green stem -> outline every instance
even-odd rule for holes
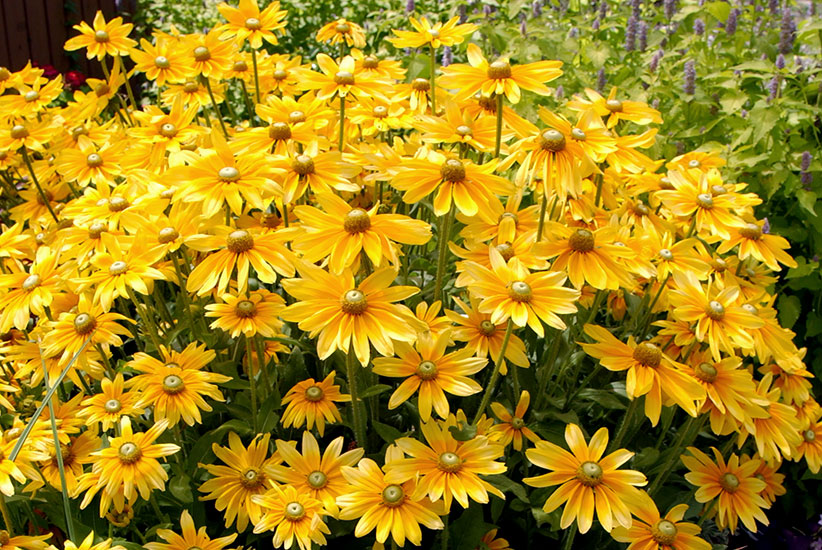
[[[689,417],[680,430],[677,438],[671,448],[671,453],[664,465],[648,488],[648,494],[652,496],[662,485],[673,470],[675,464],[679,461],[682,450],[687,445],[686,441],[692,442],[701,429],[709,415],[704,415],[701,419],[694,417]],[[696,431],[693,430],[696,425]]]
[[[473,426],[477,424],[481,416],[489,404],[495,386],[499,377],[501,365],[504,359],[507,346],[513,331],[513,321],[509,317],[506,330],[498,358],[494,366],[491,378],[487,386],[479,407],[472,422]],[[518,368],[514,365],[511,365],[511,368]]]
[[[547,209],[547,194],[543,191],[540,209],[536,241],[537,242],[541,241],[542,235],[543,235],[544,225]],[[556,195],[553,199],[556,200]]]
[[[159,339],[159,332],[152,316],[148,310],[139,300],[131,287],[126,286],[126,290],[129,297],[134,304],[138,312],[143,319],[146,325],[146,331],[156,350],[159,354],[161,347],[161,343]]]
[[[189,318],[190,326],[195,338],[197,338],[197,325],[195,322],[194,316],[191,310],[191,306],[187,290],[186,291],[185,280],[182,273],[180,265],[180,261],[177,250],[170,254],[177,278],[180,289],[180,291],[178,295],[183,308]]]
[[[509,369],[511,373],[512,382],[514,394],[514,404],[519,400],[521,390],[518,373],[518,368],[515,364],[510,364]]]
[[[258,105],[261,101],[260,96],[260,88],[259,81],[257,60],[256,56],[256,52],[252,47],[251,51],[252,57],[253,70],[255,86],[255,94],[256,102]]]
[[[26,165],[37,190],[44,204],[55,222],[59,221],[57,216],[52,207],[50,202],[44,192],[36,176],[29,157],[27,147],[23,146],[22,151],[23,158]]]
[[[254,107],[248,93],[246,84],[244,80],[240,79],[241,89],[248,113],[248,118],[254,126],[255,112]]]
[[[642,318],[642,328],[639,334],[638,340],[641,340],[645,335],[648,329],[649,322],[653,314],[653,309],[667,285],[668,282],[672,276],[670,272],[661,284],[658,290],[644,314]]]
[[[501,146],[503,114],[503,95],[499,94],[496,98],[496,124],[495,147],[495,152],[494,154],[495,158],[499,158]]]
[[[138,110],[137,103],[133,92],[125,65],[122,58],[118,53],[117,60],[120,66],[123,76],[125,80],[127,92],[132,109],[136,111]]]
[[[6,530],[10,537],[14,536],[14,528],[12,523],[10,514],[9,510],[5,501],[5,496],[0,492],[0,512],[2,512],[2,516],[5,524]]]
[[[340,116],[339,139],[338,148],[341,153],[344,147],[344,142],[345,134],[344,136],[345,124],[345,96],[340,93],[340,107],[339,112]]]
[[[354,353],[353,341],[348,352],[346,361],[349,392],[351,397],[353,426],[356,443],[364,449],[366,445],[366,435],[364,419],[360,408],[361,404],[357,384],[357,375],[358,361]]]
[[[430,87],[431,109],[433,115],[437,116],[436,97],[436,54],[432,43],[429,43],[430,71]]]
[[[572,525],[566,532],[563,543],[562,550],[569,550],[572,548],[574,539],[576,535],[577,531],[576,525]]]
[[[701,527],[705,520],[709,517],[712,510],[716,504],[718,497],[714,499],[706,506],[696,524]]]
[[[624,415],[616,435],[612,441],[610,446],[612,451],[619,449],[632,422],[636,412],[640,398],[635,396],[631,401],[631,402]]]
[[[205,86],[208,92],[213,109],[216,117],[220,125],[222,131],[227,139],[230,137],[225,126],[222,115],[216,101],[212,88],[210,84],[210,79],[203,75],[199,75],[201,80]]]
[[[251,346],[251,338],[247,336],[245,338],[246,345],[247,371],[250,383],[252,418],[252,425],[254,433],[255,434],[259,433],[258,428],[258,417],[257,394],[257,384],[252,361]],[[238,342],[238,349],[240,346],[240,342]]]
[[[449,516],[447,513],[442,519],[443,523],[443,527],[441,539],[441,550],[448,550],[449,540]]]
[[[603,174],[599,173],[597,177],[597,183],[595,199],[595,206],[599,206],[601,198],[601,194],[603,185],[604,178]]]
[[[55,395],[49,401],[49,415],[54,446],[55,446],[55,456],[57,463],[61,485],[61,489],[63,505],[69,539],[73,541],[77,540],[73,521],[73,517],[68,493],[61,445],[59,439],[54,409],[57,398]],[[41,354],[45,386],[47,391],[49,390],[49,383],[48,370]]]
[[[271,388],[271,384],[266,367],[264,344],[262,339],[259,334],[254,336],[254,343],[258,361],[258,366],[263,384],[263,397],[266,398]]]
[[[552,342],[551,347],[547,355],[547,359],[539,369],[545,371],[539,385],[539,389],[536,398],[535,408],[540,408],[546,394],[547,386],[554,374],[556,361],[559,349],[559,345],[562,338],[562,333],[558,331],[557,332],[554,339]]]
[[[433,299],[434,301],[442,299],[442,293],[444,273],[446,267],[446,263],[451,224],[455,214],[456,204],[452,201],[449,212],[441,218],[440,232],[438,236],[439,240],[438,244],[439,246],[435,285]]]

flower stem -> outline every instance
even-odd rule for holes
[[[442,299],[442,295],[443,281],[448,249],[448,243],[452,220],[455,215],[455,203],[452,201],[449,212],[441,218],[441,222],[439,234],[439,240],[438,244],[439,248],[434,292],[433,299],[434,301]]]
[[[22,151],[23,158],[33,181],[44,204],[55,222],[59,221],[57,216],[52,207],[50,202],[44,192],[36,176],[29,157],[27,147],[23,146]]]
[[[622,419],[616,435],[612,441],[610,446],[613,451],[619,449],[631,424],[639,403],[639,397],[633,397]]]
[[[435,81],[436,75],[436,53],[432,43],[429,43],[430,71],[430,87],[431,109],[433,115],[437,116],[436,97],[436,85]]]
[[[671,447],[671,454],[651,484],[648,489],[648,494],[652,496],[658,490],[668,477],[673,470],[674,465],[679,461],[681,453],[684,447],[696,437],[707,419],[709,415],[704,415],[699,419],[696,417],[689,417],[682,427],[675,442]],[[696,430],[694,434],[694,426],[696,426]]]
[[[495,386],[499,377],[502,363],[504,359],[507,346],[513,331],[513,320],[509,318],[498,358],[494,366],[491,378],[489,381],[479,407],[472,422],[473,426],[477,424],[482,414],[488,406]],[[511,368],[518,368],[513,364]]]
[[[258,72],[258,68],[256,54],[256,50],[252,48],[251,50],[252,58],[253,69],[255,88],[255,96],[256,102],[258,105],[261,101],[260,96],[260,89]]]
[[[494,157],[499,159],[501,145],[503,114],[503,95],[499,94],[496,98],[496,126],[495,149]]]
[[[264,398],[268,396],[269,391],[272,387],[271,384],[266,367],[267,367],[265,359],[264,344],[262,339],[258,333],[254,338],[255,349],[258,361],[258,368],[259,368],[263,384],[263,394]]]
[[[229,135],[225,126],[222,115],[216,101],[212,88],[210,84],[210,79],[203,75],[199,75],[201,80],[205,86],[208,92],[215,115],[219,123],[223,133],[228,140]]]
[[[573,547],[573,543],[577,530],[576,525],[572,525],[570,529],[566,530],[566,534],[565,534],[563,543],[562,550],[569,550]]]
[[[341,153],[343,150],[345,133],[344,135],[345,125],[345,96],[340,93],[340,107],[339,112],[340,116],[339,139],[338,149]]]
[[[53,395],[49,401],[49,415],[57,465],[61,484],[61,489],[64,512],[66,521],[69,539],[73,541],[76,540],[73,519],[66,481],[62,449],[59,439],[55,414],[54,409],[58,400],[57,395]],[[43,371],[46,390],[47,392],[50,386],[49,382],[48,369],[46,368],[45,361],[41,354],[41,361],[43,365]],[[41,349],[38,342],[38,350]]]
[[[547,355],[547,359],[539,370],[544,370],[544,373],[539,383],[539,388],[536,399],[535,407],[538,408],[542,403],[546,394],[548,384],[553,376],[557,357],[559,349],[559,345],[562,338],[562,333],[557,331]]]
[[[536,238],[536,242],[541,241],[544,229],[544,225],[547,209],[547,193],[543,192],[542,197],[540,209],[538,225]],[[553,199],[556,200],[556,195]]]
[[[120,66],[123,76],[125,80],[127,92],[131,106],[136,111],[138,110],[137,103],[133,92],[125,65],[122,56],[117,55],[117,60]]]
[[[0,492],[0,512],[2,512],[2,516],[4,521],[6,530],[9,534],[9,536],[14,536],[14,528],[12,523],[10,514],[9,510],[5,501],[5,496]]]
[[[357,360],[352,343],[347,355],[347,374],[349,390],[351,397],[353,424],[354,433],[356,442],[360,447],[364,449],[366,445],[366,436],[364,419],[360,408],[361,402],[359,395],[357,384]]]
[[[597,177],[597,182],[595,200],[595,206],[599,206],[601,198],[602,189],[604,180],[604,175],[600,173]]]
[[[251,352],[252,348],[251,337],[245,335],[247,366],[247,372],[250,384],[252,416],[252,427],[255,434],[259,433],[258,428],[257,388],[256,375],[254,371]],[[238,349],[241,343],[238,340]]]
[[[149,311],[138,299],[132,288],[126,285],[126,291],[129,297],[134,304],[138,312],[143,319],[146,325],[146,331],[157,352],[160,353],[161,345],[159,338],[159,332]]]

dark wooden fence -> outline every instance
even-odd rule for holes
[[[97,10],[102,11],[107,20],[118,15],[123,7],[130,7],[137,2],[126,0],[0,0],[0,66],[4,66],[13,71],[23,68],[29,59],[41,65],[52,65],[61,73],[71,70],[76,70],[88,75],[99,76],[100,70],[96,60],[87,60],[83,52],[64,52],[63,47],[66,40],[78,32],[71,28],[80,21],[91,23]]]

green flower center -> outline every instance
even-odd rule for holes
[[[302,122],[306,122],[307,118],[306,114],[302,111],[296,110],[289,113],[289,123],[296,124]]]
[[[566,138],[561,132],[555,129],[549,129],[544,131],[540,135],[540,145],[543,150],[551,152],[559,152],[565,149],[566,143]]]
[[[222,182],[237,182],[240,178],[240,174],[239,170],[235,167],[229,166],[221,168],[218,172],[218,176]]]
[[[41,284],[41,277],[37,274],[31,274],[23,281],[22,285],[22,289],[27,291],[31,291],[37,287]]]
[[[525,427],[525,423],[523,419],[519,417],[513,417],[510,423],[513,429],[520,430]]]
[[[32,90],[27,92],[23,96],[26,102],[33,102],[39,99],[40,95],[37,91]]]
[[[154,61],[155,66],[160,69],[166,69],[170,68],[171,64],[167,57],[163,56],[156,56]]]
[[[715,300],[710,301],[706,310],[706,315],[711,319],[716,321],[720,320],[724,317],[725,313],[725,309],[723,305],[719,302]]]
[[[314,162],[312,158],[306,155],[298,155],[292,162],[292,168],[298,175],[303,176],[315,173],[315,167]]]
[[[366,296],[360,289],[351,289],[344,294],[342,300],[342,311],[347,314],[352,315],[361,315],[367,308],[367,301]]]
[[[305,510],[303,505],[296,501],[288,503],[285,507],[285,515],[287,519],[293,521],[297,521],[301,519],[305,516]]]
[[[573,128],[571,131],[571,136],[574,140],[581,141],[586,141],[587,137],[584,131],[578,128]]]
[[[73,323],[75,331],[78,335],[85,335],[91,333],[96,327],[96,318],[87,313],[80,313],[75,316]]]
[[[126,442],[121,444],[118,450],[118,456],[121,462],[127,464],[131,464],[138,461],[142,454],[140,449],[134,442]]]
[[[242,300],[237,302],[235,306],[235,313],[237,317],[244,318],[250,318],[255,316],[257,312],[256,306],[254,302],[249,300]]]
[[[462,468],[463,461],[456,453],[450,452],[443,452],[438,459],[438,468],[443,471],[450,473],[454,473],[458,471]]]
[[[496,325],[487,319],[480,322],[479,326],[479,330],[482,335],[487,337],[493,335],[496,330]]]
[[[378,68],[379,64],[379,59],[375,56],[369,55],[363,58],[362,63],[363,68],[372,70]]]
[[[515,250],[510,242],[506,242],[497,245],[495,247],[502,257],[506,262],[515,256]]]
[[[179,393],[183,391],[185,387],[185,383],[181,377],[175,374],[170,374],[163,379],[162,388],[165,393],[173,395]]]
[[[100,43],[104,43],[109,41],[110,39],[109,33],[103,30],[97,30],[94,35],[94,38],[96,42]]]
[[[670,250],[666,248],[665,249],[661,249],[659,252],[659,256],[664,260],[669,261],[673,260],[674,256],[671,250]]]
[[[166,244],[175,240],[179,237],[179,232],[173,227],[169,226],[161,229],[158,233],[158,242],[162,244]]]
[[[738,229],[740,236],[746,239],[751,240],[757,240],[761,239],[763,233],[761,228],[758,224],[752,223],[747,223],[746,225]]]
[[[412,81],[411,86],[413,90],[421,92],[427,92],[430,88],[430,83],[428,79],[422,78],[417,78]]]
[[[106,412],[112,414],[116,413],[122,410],[122,403],[117,399],[112,398],[105,402],[103,407]]]
[[[657,543],[668,546],[672,545],[675,541],[678,531],[676,525],[670,521],[665,519],[661,519],[651,528],[652,536]]]
[[[112,212],[119,212],[124,210],[130,206],[130,202],[126,199],[122,197],[112,197],[109,201],[108,205],[108,209]]]
[[[120,275],[126,272],[128,268],[128,266],[126,262],[119,260],[113,262],[110,264],[109,271],[110,275]]]
[[[377,105],[372,110],[372,115],[376,118],[386,118],[388,115],[388,110],[385,106]]]
[[[262,24],[260,20],[252,17],[245,20],[245,27],[250,30],[254,31],[262,29]]]
[[[334,82],[339,85],[355,85],[355,80],[354,76],[351,72],[345,71],[340,71],[335,74],[334,78]]]
[[[718,372],[716,368],[712,364],[705,362],[701,362],[695,369],[695,376],[699,379],[705,382],[710,383],[714,382],[717,376]]]
[[[720,477],[719,482],[720,486],[727,492],[731,493],[735,493],[739,488],[740,484],[740,479],[734,474],[729,472],[724,474]]]
[[[437,376],[438,372],[437,366],[434,362],[429,360],[424,361],[420,362],[416,370],[417,376],[423,380],[429,380],[433,379]]]
[[[816,437],[816,434],[814,430],[809,429],[804,432],[803,436],[806,442],[811,442],[815,441]]]
[[[25,126],[21,125],[14,125],[10,131],[10,137],[16,140],[25,138],[29,136],[29,132]]]
[[[242,473],[240,478],[240,482],[243,487],[247,489],[256,489],[261,487],[264,485],[266,477],[264,473],[253,468],[251,468]]]
[[[466,178],[466,170],[464,164],[459,159],[448,159],[441,165],[441,175],[443,180],[454,183],[461,182]]]
[[[284,141],[290,139],[292,136],[292,132],[290,127],[287,123],[283,122],[273,122],[269,127],[268,133],[270,138],[276,141]]]
[[[328,479],[325,473],[321,471],[317,470],[309,474],[307,481],[310,487],[316,490],[324,488],[328,484]]]
[[[313,402],[317,402],[323,399],[324,395],[322,388],[316,385],[312,385],[305,390],[304,395],[307,400]]]
[[[97,153],[92,153],[87,156],[87,166],[91,168],[95,168],[101,166],[103,163],[103,158]]]
[[[393,507],[399,506],[404,501],[405,497],[404,491],[400,485],[388,485],[382,492],[382,498],[383,502],[386,506]]]
[[[161,125],[159,130],[159,134],[164,137],[169,139],[174,137],[177,135],[178,131],[175,125],[171,123],[165,123]]]
[[[603,470],[598,463],[590,461],[586,461],[580,465],[577,471],[577,479],[584,485],[588,487],[593,487],[600,484],[602,482]]]
[[[696,201],[698,206],[704,209],[713,209],[714,203],[712,195],[708,193],[702,193],[697,195]]]
[[[606,108],[611,112],[623,112],[623,105],[622,101],[615,99],[610,99],[605,102]]]
[[[193,56],[197,62],[203,62],[211,60],[211,54],[208,48],[204,46],[197,46],[193,51]]]
[[[514,281],[509,286],[509,297],[516,302],[530,302],[532,297],[532,290],[529,284],[523,281]]]

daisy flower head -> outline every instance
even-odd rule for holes
[[[305,261],[298,265],[299,278],[282,280],[283,288],[298,301],[282,311],[281,318],[286,321],[299,323],[299,328],[309,333],[310,338],[318,337],[317,349],[320,359],[325,359],[337,350],[347,353],[352,350],[363,366],[367,365],[371,356],[371,344],[382,356],[394,356],[394,341],[411,342],[416,340],[418,332],[425,330],[425,325],[417,319],[409,307],[394,303],[405,299],[419,292],[419,288],[408,286],[390,286],[397,276],[397,271],[390,267],[379,268],[357,285],[351,272],[346,269],[338,277]]]
[[[679,504],[670,509],[666,515],[662,516],[653,500],[645,491],[640,491],[637,495],[637,501],[633,506],[632,511],[636,517],[631,527],[627,528],[620,526],[615,527],[611,534],[616,541],[630,544],[629,548],[655,550],[710,550],[713,546],[698,536],[701,532],[701,527],[695,524],[681,521],[688,509],[688,504]]]
[[[285,307],[284,301],[279,295],[263,289],[259,289],[246,295],[236,295],[226,294],[221,297],[223,303],[205,305],[206,317],[217,319],[211,323],[210,328],[219,328],[229,333],[234,338],[244,335],[250,337],[257,335],[268,338],[272,338],[278,335],[283,324],[278,317],[279,312]]]
[[[274,531],[272,544],[276,548],[283,546],[288,549],[296,542],[301,550],[311,550],[313,544],[326,545],[325,535],[331,533],[322,519],[326,512],[321,501],[305,493],[299,493],[295,487],[288,485],[282,487],[275,485],[264,494],[251,496],[251,500],[263,509],[263,517],[255,524],[254,533],[258,534],[270,530]]]
[[[526,456],[533,464],[552,471],[548,474],[523,479],[525,483],[534,487],[560,486],[545,502],[543,509],[547,514],[565,503],[560,525],[565,530],[576,520],[580,533],[586,533],[592,525],[595,513],[603,529],[609,532],[617,525],[630,529],[632,522],[629,506],[639,492],[637,488],[648,484],[645,475],[635,470],[622,470],[618,469],[635,454],[623,448],[603,457],[608,443],[608,428],[600,428],[586,445],[582,430],[575,424],[567,424],[565,432],[565,439],[571,452],[547,441],[537,442],[535,448],[526,450]]]
[[[508,59],[501,58],[489,63],[477,45],[472,43],[467,48],[468,64],[453,64],[443,68],[443,74],[440,78],[440,84],[446,88],[459,90],[455,96],[455,100],[464,101],[478,92],[485,96],[504,96],[513,104],[520,102],[522,89],[546,96],[552,93],[544,84],[561,76],[562,61],[541,61],[525,64],[511,64]]]
[[[567,277],[564,273],[547,271],[531,273],[515,259],[506,263],[499,251],[494,247],[489,247],[491,270],[475,262],[465,262],[465,270],[473,281],[467,285],[469,292],[480,299],[479,312],[492,314],[489,321],[495,325],[510,319],[516,327],[528,326],[539,336],[544,336],[543,322],[559,330],[564,330],[566,325],[559,315],[577,312],[576,302],[580,295],[580,291],[562,286]]]
[[[540,441],[540,438],[531,430],[526,425],[524,418],[530,404],[530,395],[528,391],[522,391],[522,392],[515,408],[513,414],[500,403],[495,402],[490,405],[496,417],[502,422],[491,427],[489,434],[489,438],[493,441],[497,441],[506,447],[513,442],[513,446],[515,450],[520,451],[523,447],[523,436],[533,443]]]
[[[459,23],[460,19],[457,15],[444,23],[437,21],[432,25],[426,17],[416,18],[412,16],[408,20],[415,31],[410,31],[391,29],[396,36],[386,39],[398,48],[418,48],[429,46],[435,49],[444,46],[450,47],[463,42],[466,37],[478,29],[477,25],[470,23]]]
[[[113,56],[128,56],[131,50],[138,43],[127,37],[133,28],[131,23],[124,23],[122,17],[116,17],[107,22],[101,11],[97,11],[91,26],[84,21],[72,27],[81,34],[71,38],[65,44],[66,51],[73,51],[86,48],[86,58],[102,60],[106,55]]]
[[[261,495],[275,484],[267,472],[270,467],[280,462],[280,457],[276,452],[269,457],[269,448],[270,434],[258,435],[245,447],[237,434],[230,431],[228,438],[228,447],[221,446],[217,443],[212,444],[212,451],[224,464],[199,464],[213,477],[200,485],[199,491],[207,494],[199,498],[206,501],[215,501],[216,510],[224,512],[225,526],[229,527],[236,522],[236,529],[241,532],[245,530],[250,521],[256,525],[263,514],[263,508],[251,498]]]
[[[474,356],[474,350],[468,347],[446,354],[446,350],[451,340],[451,332],[446,330],[436,337],[428,333],[420,334],[414,347],[407,343],[399,342],[395,345],[396,358],[378,358],[374,360],[373,372],[382,376],[406,378],[389,398],[388,410],[395,409],[410,398],[415,392],[419,392],[418,403],[420,417],[425,423],[430,419],[432,409],[442,418],[447,418],[450,411],[446,393],[463,397],[478,393],[483,389],[479,384],[467,376],[478,373],[487,364],[487,359]]]
[[[252,48],[257,50],[262,47],[263,41],[276,45],[278,41],[275,33],[285,28],[287,12],[280,9],[280,3],[276,1],[269,4],[261,11],[258,5],[258,0],[239,0],[238,7],[233,7],[222,1],[217,7],[222,16],[226,19],[227,23],[220,25],[215,29],[221,32],[220,39],[235,39],[239,45],[247,40]]]
[[[758,459],[741,460],[738,455],[732,454],[727,462],[716,448],[711,447],[715,460],[695,447],[688,447],[689,456],[685,454],[681,457],[683,464],[691,471],[684,475],[687,481],[698,488],[695,495],[697,502],[706,503],[718,497],[717,514],[717,522],[720,527],[735,531],[740,520],[749,531],[757,533],[756,519],[764,525],[770,524],[763,510],[771,507],[760,494],[766,487],[766,483],[754,475],[762,461]]]
[[[169,529],[157,529],[157,535],[167,543],[151,542],[144,545],[147,550],[187,550],[191,548],[199,548],[203,550],[222,550],[236,539],[237,533],[216,539],[212,539],[207,535],[205,526],[196,529],[193,519],[188,510],[183,510],[180,519],[181,535]]]
[[[342,474],[342,467],[355,465],[363,455],[364,450],[357,448],[342,453],[344,437],[335,438],[321,455],[319,445],[310,431],[306,430],[302,436],[302,450],[298,452],[293,442],[277,440],[277,448],[284,464],[270,466],[268,470],[272,477],[278,482],[292,486],[298,490],[322,502],[327,513],[334,517],[338,516],[339,510],[336,504],[336,497],[346,493],[349,486]]]
[[[393,483],[387,480],[387,476],[373,460],[364,457],[355,467],[342,467],[342,473],[349,485],[349,491],[337,498],[337,504],[340,508],[340,520],[358,520],[354,533],[356,537],[362,537],[375,530],[377,543],[384,543],[390,535],[399,547],[404,547],[406,540],[413,545],[419,546],[422,539],[421,524],[429,529],[440,530],[445,527],[439,516],[445,513],[443,504],[433,502],[425,496],[419,499],[412,498],[416,493],[416,483],[413,478],[401,483]]]
[[[138,393],[124,391],[124,379],[122,373],[117,373],[114,379],[104,378],[101,383],[101,393],[85,398],[82,402],[82,408],[79,414],[85,418],[87,426],[94,426],[99,423],[104,432],[109,430],[112,426],[119,425],[121,418],[125,416],[136,416],[142,413],[142,409],[138,408],[136,404],[139,397]]]
[[[403,199],[406,203],[412,204],[435,192],[433,200],[434,210],[437,216],[447,215],[453,204],[463,215],[472,216],[485,207],[491,195],[509,195],[513,190],[513,185],[504,178],[493,174],[497,166],[496,159],[484,164],[476,164],[467,160],[448,157],[444,154],[436,151],[429,151],[424,156],[404,161],[399,172],[392,178],[392,186],[404,192]]]
[[[365,31],[362,26],[355,23],[344,18],[341,18],[323,25],[318,31],[316,35],[316,39],[321,42],[328,42],[333,45],[345,44],[350,47],[362,48],[366,46],[366,40]]]
[[[340,386],[334,383],[335,374],[332,370],[322,381],[318,382],[311,378],[298,383],[289,390],[283,398],[282,403],[286,408],[281,417],[281,422],[285,428],[301,428],[305,425],[307,430],[311,430],[316,423],[318,433],[323,437],[326,423],[332,424],[343,421],[335,403],[351,401],[351,395],[340,393]]]
[[[592,111],[601,117],[607,117],[607,128],[614,128],[620,121],[625,120],[640,125],[647,125],[652,123],[659,124],[663,122],[660,113],[643,102],[627,100],[621,100],[617,98],[618,89],[614,86],[610,91],[607,98],[590,88],[584,89],[587,99],[577,95],[566,104],[568,108],[577,111]]]

